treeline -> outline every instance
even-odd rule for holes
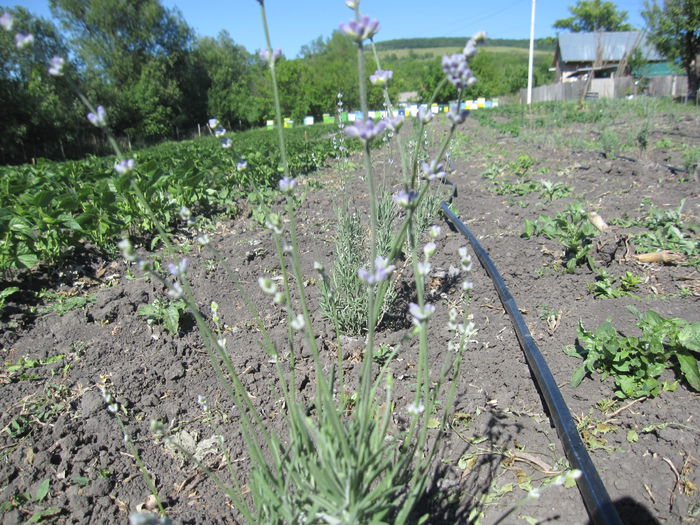
[[[384,51],[406,49],[420,49],[446,47],[459,47],[464,46],[469,37],[435,37],[433,38],[419,38],[397,39],[382,41],[376,43],[377,49]],[[488,38],[484,44],[485,47],[511,47],[529,49],[529,39],[512,39]],[[556,45],[556,39],[553,37],[535,39],[535,50],[554,52]]]
[[[14,17],[12,31],[0,29],[0,136],[0,164],[26,163],[35,158],[66,159],[111,152],[100,131],[89,124],[85,117],[87,111],[76,94],[83,93],[91,102],[107,108],[110,128],[126,147],[146,145],[166,139],[183,138],[215,116],[229,131],[259,126],[274,115],[273,101],[266,62],[240,45],[226,31],[215,37],[197,37],[178,11],[163,7],[159,0],[49,0],[60,27],[21,8],[0,8]],[[276,65],[283,115],[300,122],[304,116],[336,112],[340,92],[345,111],[359,109],[356,49],[346,37],[336,32],[326,39],[320,37],[302,48],[300,59],[281,58]],[[485,50],[471,64],[480,82],[471,88],[466,97],[505,95],[525,86],[527,72],[521,53],[494,55]],[[396,57],[384,60],[381,68],[396,70],[390,92],[393,101],[401,91],[415,91],[426,100],[442,77],[439,58]],[[46,66],[54,55],[67,58],[63,76],[51,77]],[[382,90],[370,86],[370,105],[377,109],[383,106]],[[35,43],[18,49],[15,33],[33,33]],[[457,97],[454,89],[445,88],[436,101],[446,102]],[[537,79],[544,78],[548,64],[539,64]],[[375,70],[369,55],[368,75]]]

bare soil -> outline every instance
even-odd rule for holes
[[[162,285],[142,278],[137,269],[120,260],[107,260],[86,250],[82,261],[64,269],[44,269],[3,284],[24,287],[10,300],[0,325],[3,367],[0,371],[0,517],[3,524],[24,523],[35,513],[45,511],[44,523],[125,523],[130,512],[149,507],[148,489],[97,386],[107,384],[125,410],[125,425],[175,523],[235,523],[237,514],[214,483],[194,465],[151,436],[149,421],[160,418],[214,470],[223,469],[221,458],[209,438],[221,431],[236,468],[245,474],[249,463],[240,437],[237,412],[218,381],[192,319],[185,316],[177,336],[137,314],[138,307],[165,296]],[[575,152],[537,138],[499,136],[470,120],[450,153],[454,168],[448,178],[459,188],[453,207],[489,253],[513,295],[570,408],[601,477],[624,523],[697,523],[700,515],[700,407],[698,395],[683,382],[653,399],[615,400],[611,378],[587,377],[577,389],[570,386],[571,373],[582,363],[561,350],[575,342],[579,320],[590,330],[608,319],[625,335],[639,333],[627,305],[693,321],[699,321],[700,276],[692,263],[665,265],[636,262],[629,253],[596,250],[597,262],[616,278],[629,271],[644,278],[635,296],[602,300],[587,289],[596,277],[587,267],[564,273],[562,246],[545,238],[522,239],[524,220],[561,211],[575,199],[607,219],[642,216],[650,203],[661,209],[677,209],[683,199],[686,222],[698,224],[699,187],[695,177],[669,170],[661,164],[681,165],[678,150],[649,149],[640,160],[609,159],[592,152]],[[436,511],[435,523],[493,522],[528,491],[567,468],[564,452],[514,332],[489,277],[474,260],[472,302],[459,306],[460,287],[433,278],[429,287],[437,310],[431,321],[431,363],[438,367],[447,349],[447,313],[453,304],[471,311],[478,330],[462,368],[453,418],[439,460],[444,475],[437,487],[456,491],[459,501]],[[181,244],[191,246],[189,277],[204,315],[210,317],[209,302],[218,302],[230,354],[252,398],[273,431],[284,437],[284,414],[272,365],[258,343],[259,334],[242,300],[223,271],[192,243],[197,232],[185,228],[176,233]],[[304,199],[299,209],[302,265],[312,303],[319,342],[330,364],[335,358],[337,339],[319,309],[313,261],[333,265],[336,211],[346,205],[361,211],[368,190],[360,170],[342,170],[332,162],[328,168],[299,180]],[[261,310],[266,325],[281,342],[286,336],[286,317],[259,289],[257,277],[280,270],[270,234],[246,216],[217,220],[209,236],[244,284],[243,293]],[[493,183],[481,176],[495,164],[513,162],[525,153],[535,160],[526,177],[572,185],[573,195],[550,202],[536,192],[521,196],[494,194]],[[507,518],[506,523],[588,524],[589,519],[577,488],[554,487]],[[433,264],[433,277],[459,263],[457,251],[468,242],[437,216],[434,222],[442,227]],[[416,352],[415,341],[404,345],[391,368],[397,382],[396,407],[409,404]],[[699,115],[679,121],[662,114],[653,124],[654,133],[698,146]],[[56,310],[42,311],[32,292],[47,287],[67,297],[92,296],[95,302],[60,315]],[[376,155],[377,176],[392,191],[399,189],[394,150],[386,146]],[[410,325],[407,311],[381,328],[377,343],[396,344]],[[343,338],[347,375],[358,373],[363,338]],[[303,352],[298,364],[299,390],[306,395],[314,391],[311,356]],[[51,487],[41,502],[32,499],[47,478]],[[497,180],[517,182],[517,176],[507,169],[499,171]],[[594,133],[579,123],[563,133]],[[38,360],[35,367],[7,368],[30,359]],[[198,394],[208,398],[207,414],[197,403]],[[442,131],[428,138],[434,149]],[[677,378],[670,369],[663,377],[671,382]],[[617,236],[625,235],[625,228],[612,228]],[[409,270],[400,277],[410,283]]]

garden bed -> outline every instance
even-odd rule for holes
[[[625,336],[641,335],[627,306],[697,323],[700,317],[697,233],[700,190],[694,175],[670,170],[662,164],[683,166],[683,153],[700,145],[698,111],[664,110],[640,116],[651,125],[648,146],[636,151],[618,149],[635,161],[602,156],[580,137],[595,136],[598,123],[536,123],[534,116],[520,125],[519,136],[503,135],[470,119],[449,151],[454,170],[447,176],[459,191],[451,206],[489,252],[516,301],[567,402],[594,463],[624,523],[692,523],[700,516],[700,406],[698,396],[672,367],[661,375],[668,389],[647,398],[616,398],[613,378],[587,375],[578,387],[569,386],[572,375],[582,362],[563,351],[577,342],[577,326],[593,331],[608,319]],[[150,433],[150,420],[164,419],[172,434],[209,467],[226,477],[225,465],[211,435],[221,432],[235,467],[244,477],[249,464],[238,426],[238,414],[215,375],[192,318],[183,314],[174,335],[160,322],[149,323],[140,306],[167,299],[161,284],[143,279],[134,265],[86,253],[79,265],[21,275],[7,285],[46,290],[35,306],[8,298],[2,324],[0,501],[3,523],[22,523],[33,516],[58,523],[121,523],[134,510],[152,508],[147,488],[98,387],[106,384],[124,409],[123,420],[173,520],[184,523],[234,523],[238,515],[211,478]],[[442,476],[435,487],[456,495],[433,509],[430,523],[493,522],[531,489],[548,483],[569,466],[512,327],[488,276],[476,261],[469,277],[473,284],[470,302],[460,303],[461,289],[444,276],[467,241],[438,215],[432,221],[441,227],[428,285],[429,299],[438,307],[430,322],[430,364],[439,367],[448,346],[447,317],[451,306],[471,312],[478,331],[464,357],[454,410],[437,463]],[[194,241],[201,230],[184,227],[176,232],[177,244],[190,261],[189,277],[203,314],[210,318],[209,303],[216,300],[230,355],[254,403],[274,433],[285,436],[284,406],[275,385],[274,366],[261,348],[254,320],[220,266]],[[335,361],[339,342],[319,309],[314,261],[332,267],[337,211],[347,205],[361,213],[367,190],[359,156],[299,179],[303,200],[298,209],[302,268],[311,298],[318,342],[329,365]],[[287,338],[286,314],[259,289],[257,277],[278,275],[279,267],[270,233],[255,223],[256,203],[235,219],[212,220],[206,232],[241,281],[244,295],[260,310],[265,324],[281,343]],[[611,231],[594,237],[589,251],[597,269],[607,272],[607,282],[583,263],[566,272],[567,254],[559,241],[540,236],[523,237],[526,222],[563,212],[575,201],[611,224]],[[380,326],[376,345],[402,346],[390,368],[396,383],[394,425],[400,426],[411,397],[417,350],[416,338],[404,340],[411,322],[407,312]],[[509,522],[588,523],[587,515],[577,488],[552,487],[507,518]],[[671,264],[638,262],[634,256],[648,227],[641,222],[655,211],[673,213],[689,252]],[[390,192],[400,189],[394,148],[384,147],[375,158],[376,177]],[[364,337],[341,337],[345,374],[352,378],[359,373]],[[297,365],[297,390],[308,397],[315,389],[312,358],[303,347]],[[633,129],[641,120],[635,105],[613,118]],[[441,119],[426,140],[435,143],[445,127]],[[639,281],[628,290],[620,288],[627,271]],[[400,288],[399,306],[411,300],[410,287]],[[283,200],[274,196],[267,205],[280,211]],[[410,270],[399,265],[399,278],[409,282]],[[611,106],[592,104],[590,111],[609,110]],[[207,397],[207,412],[203,411],[197,396]]]

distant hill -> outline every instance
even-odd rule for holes
[[[375,43],[377,50],[384,51],[410,49],[441,48],[442,47],[463,47],[469,37],[435,37],[433,38],[412,38],[388,40]],[[487,38],[483,45],[485,47],[507,47],[529,49],[529,39],[509,39]],[[539,51],[555,51],[556,39],[552,37],[535,39],[535,48]]]

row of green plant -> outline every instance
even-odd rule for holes
[[[83,160],[60,163],[42,160],[33,165],[0,168],[0,274],[12,269],[30,268],[41,262],[53,264],[76,247],[88,245],[100,249],[108,248],[125,231],[146,236],[155,232],[155,223],[145,212],[146,205],[165,226],[175,225],[183,206],[199,212],[236,214],[240,199],[259,189],[273,186],[279,178],[280,154],[273,146],[277,134],[268,130],[254,130],[233,135],[229,148],[222,148],[218,137],[205,137],[190,141],[167,143],[135,153],[134,158],[138,163],[137,169],[127,174],[120,174],[112,170],[116,159],[92,157]],[[318,125],[304,128],[284,130],[288,143],[288,160],[290,172],[294,176],[317,169],[335,151],[330,135],[337,130],[331,125]],[[144,204],[137,199],[131,187],[133,181],[147,198]],[[359,142],[348,140],[348,147],[358,147]]]

